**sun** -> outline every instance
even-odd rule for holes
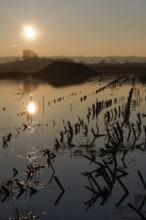
[[[37,35],[36,29],[31,25],[25,25],[23,28],[23,33],[26,39],[30,40],[34,40],[36,37],[36,33]]]

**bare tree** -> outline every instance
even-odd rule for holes
[[[23,60],[29,60],[27,59],[38,57],[37,53],[34,51],[30,49],[27,49],[23,50],[22,54]]]

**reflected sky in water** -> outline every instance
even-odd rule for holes
[[[85,84],[66,87],[55,88],[48,84],[42,84],[31,79],[22,82],[6,81],[0,81],[0,122],[1,148],[0,152],[1,182],[0,186],[1,210],[1,219],[16,219],[16,210],[25,217],[29,219],[34,219],[38,216],[41,219],[82,219],[97,219],[97,215],[102,219],[115,219],[132,218],[136,214],[127,206],[128,202],[138,207],[140,198],[136,199],[143,189],[142,184],[137,172],[139,169],[145,179],[146,174],[144,169],[145,157],[145,136],[146,114],[145,110],[146,92],[145,86],[132,77],[118,77],[114,79],[106,76],[102,78],[95,78]],[[113,151],[109,151],[105,148],[118,143],[122,146],[117,150],[116,155],[118,169],[122,172],[128,172],[128,174],[122,178],[123,183],[130,192],[122,201],[124,191],[119,182],[116,180],[106,200],[101,194],[98,199],[93,204],[94,192],[91,182],[94,180],[86,176],[86,172],[93,172],[99,165],[93,162],[95,160],[102,164],[104,160],[108,161],[111,170],[115,166],[110,164]],[[105,189],[105,180],[101,178],[97,181],[101,188]],[[97,172],[93,178],[97,177]],[[33,218],[28,218],[31,214]]]

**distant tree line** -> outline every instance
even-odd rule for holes
[[[18,58],[14,61],[10,61],[2,64],[1,62],[0,65],[0,72],[5,71],[23,71],[30,72],[37,71],[44,68],[45,67],[56,61],[69,62],[75,62],[73,58],[61,57],[60,58],[54,57],[55,58],[47,57],[39,57],[37,53],[34,50],[26,49],[22,51],[22,57],[18,59]],[[116,58],[112,58],[109,60],[103,59],[98,62],[91,64],[87,64],[86,62],[80,61],[80,63],[81,63],[88,66],[96,68],[101,66],[102,67],[114,66],[125,67],[130,67],[128,66],[135,67],[133,66],[142,67],[146,67],[146,60],[144,61],[137,61],[131,62],[127,60],[122,63],[116,60]]]
[[[6,70],[4,71],[15,70],[13,71],[17,70],[21,71],[30,70],[27,72],[31,71],[36,70],[36,71],[45,67],[56,61],[69,62],[74,62],[73,60],[66,58],[55,59],[51,58],[43,57],[39,57],[37,53],[35,51],[28,49],[24,49],[22,53],[22,57],[21,59],[17,59],[14,61],[7,62],[2,64],[0,62],[0,71]]]
[[[124,66],[129,65],[133,65],[131,66],[136,65],[146,65],[146,61],[138,62],[140,61],[130,61],[126,60],[125,62],[121,63],[117,61],[115,60],[117,59],[113,59],[109,62],[105,62],[107,61],[103,60],[97,64],[102,65],[100,64],[109,65],[126,65]]]

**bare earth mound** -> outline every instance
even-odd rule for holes
[[[83,65],[78,63],[60,62],[54,62],[40,71],[33,74],[33,77],[36,77],[43,80],[47,81],[51,84],[55,86],[66,85],[70,84],[79,83],[83,82],[89,79],[90,77],[97,76],[97,72]]]

